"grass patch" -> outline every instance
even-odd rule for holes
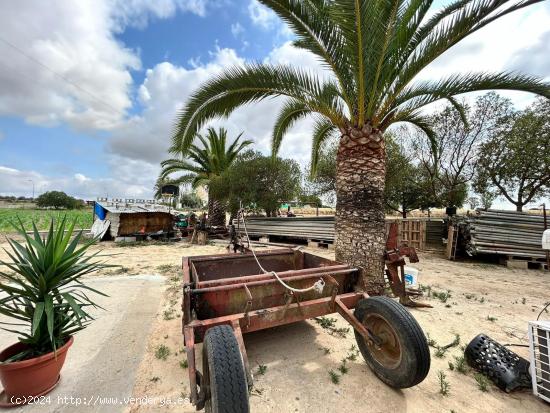
[[[448,395],[450,391],[450,384],[446,379],[446,375],[443,371],[439,370],[437,374],[439,385],[439,393],[444,396]]]
[[[183,369],[187,369],[188,367],[188,363],[187,359],[186,359],[179,361],[179,366]]]
[[[448,349],[458,346],[460,343],[460,335],[456,334],[454,340],[450,343],[446,345],[442,346],[437,345],[437,344],[434,340],[432,343],[432,347],[436,348],[436,352],[434,354],[434,355],[439,358],[443,358]],[[427,343],[430,345],[430,342]]]
[[[327,330],[329,334],[339,336],[345,339],[350,330],[351,329],[347,327],[341,328],[337,328],[335,325],[337,319],[328,317],[315,317],[314,319],[316,323],[320,325],[323,329]]]
[[[484,375],[480,373],[476,373],[475,375],[474,373],[474,378],[477,384],[479,390],[483,392],[488,392],[489,386],[489,381]]]
[[[467,364],[464,356],[456,356],[454,357],[455,359],[454,366],[456,370],[457,371],[463,374],[466,374],[468,370],[468,366]]]
[[[166,360],[171,353],[170,350],[166,345],[162,344],[158,346],[155,351],[155,357],[160,360]]]
[[[340,377],[335,371],[331,369],[328,373],[333,384],[339,384],[340,382]]]
[[[348,359],[344,358],[341,363],[338,369],[341,373],[343,375],[348,373],[349,369],[347,366],[347,360]]]
[[[156,269],[159,273],[164,274],[162,275],[172,274],[179,271],[179,266],[168,264],[164,264],[157,266]]]
[[[351,361],[355,361],[360,352],[359,351],[356,345],[352,344],[352,345],[349,350],[348,354],[346,357],[347,360]]]
[[[266,365],[260,364],[258,367],[257,373],[260,375],[264,375],[266,373],[268,366]]]
[[[330,348],[326,347],[320,347],[321,350],[323,350],[324,354],[327,355],[331,352]]]
[[[167,320],[171,320],[175,318],[175,310],[172,308],[170,308],[163,311],[163,319],[169,321]]]
[[[437,298],[438,299],[443,303],[446,303],[448,299],[452,297],[450,289],[445,292],[439,292],[433,291],[432,293],[433,297]]]

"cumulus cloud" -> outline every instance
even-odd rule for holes
[[[138,116],[133,117],[113,130],[109,145],[110,152],[130,159],[137,159],[152,163],[157,163],[166,157],[169,144],[170,132],[177,113],[195,88],[212,76],[218,74],[226,67],[243,64],[244,60],[232,49],[216,49],[210,62],[202,65],[197,62],[194,68],[189,69],[167,62],[163,62],[146,71],[146,76],[144,82],[139,88],[139,99],[144,108],[143,112]]]
[[[163,0],[153,2],[141,0],[121,0],[73,1],[53,0],[46,2],[10,2],[3,5],[0,15],[0,54],[2,58],[0,62],[0,115],[15,115],[23,118],[29,123],[48,126],[66,123],[80,129],[110,129],[123,120],[128,109],[132,106],[131,95],[133,83],[130,71],[140,69],[140,60],[136,51],[127,48],[114,38],[114,33],[122,31],[127,25],[145,25],[150,17],[165,18],[173,15],[177,9],[203,14],[208,2],[201,0]]]
[[[251,19],[254,24],[265,29],[270,29],[274,27],[279,22],[278,18],[274,12],[268,8],[259,3],[255,0],[250,0],[248,7],[248,12]]]
[[[490,24],[464,40],[452,48],[437,59],[420,75],[422,79],[436,79],[455,73],[478,72],[482,71],[493,72],[520,68],[512,64],[517,53],[523,53],[524,62],[543,61],[549,62],[548,53],[543,53],[545,45],[548,52],[548,45],[541,44],[533,46],[537,38],[540,44],[544,42],[543,34],[548,32],[548,21],[550,21],[550,9],[543,4],[533,6],[522,12],[512,13]],[[536,49],[536,55],[524,53],[532,47]],[[532,73],[526,64],[521,69]]]
[[[190,12],[202,16],[206,15],[206,10],[211,1],[205,0],[157,0],[153,1],[147,0],[115,0],[112,15],[120,30],[129,25],[135,27],[142,28],[146,27],[151,18],[168,18],[173,16],[177,10],[185,12]]]

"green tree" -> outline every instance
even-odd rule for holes
[[[195,191],[191,191],[193,192],[183,192],[180,197],[180,202],[183,208],[184,207],[185,207],[193,209],[198,209],[203,207],[204,205],[203,201],[198,196]]]
[[[202,185],[209,187],[213,180],[222,175],[231,165],[242,150],[253,142],[249,140],[240,141],[242,133],[227,147],[227,132],[223,127],[217,131],[211,127],[207,129],[206,137],[196,133],[196,137],[200,143],[199,146],[193,143],[184,151],[180,151],[180,157],[166,160],[161,163],[162,169],[159,179],[165,179],[175,173],[185,172],[180,176],[169,181],[173,184],[191,183],[192,187],[196,188]],[[208,201],[208,223],[212,226],[224,226],[226,222],[226,205],[209,192]]]
[[[525,205],[538,199],[550,192],[550,101],[540,99],[532,105],[514,116],[511,120],[507,129],[498,129],[490,139],[481,147],[475,186],[477,190],[482,190],[488,186],[494,187],[498,195],[502,195],[510,202],[516,206],[517,211],[521,211]]]
[[[273,154],[277,153],[284,135],[295,121],[309,115],[314,115],[312,164],[315,168],[320,146],[333,134],[340,134],[337,158],[336,193],[336,259],[364,269],[362,283],[365,291],[383,292],[385,232],[384,207],[385,144],[383,134],[390,125],[399,122],[408,122],[421,128],[431,138],[435,137],[428,118],[423,115],[422,108],[442,98],[460,108],[454,96],[470,92],[497,89],[522,90],[550,97],[550,86],[537,78],[511,73],[473,73],[449,76],[440,80],[415,81],[419,73],[453,46],[494,20],[538,1],[474,0],[458,0],[430,14],[431,1],[331,0],[259,0],[282,18],[296,34],[295,45],[315,54],[325,68],[331,71],[332,76],[317,76],[309,71],[288,65],[250,64],[229,68],[202,85],[192,94],[177,119],[171,150],[178,153],[188,151],[196,132],[210,119],[228,115],[242,104],[255,103],[265,98],[282,96],[287,99],[275,123],[272,141]]]
[[[309,169],[310,173],[305,180],[305,191],[310,194],[325,198],[329,204],[333,204],[336,197],[336,157],[338,146],[338,141],[335,139],[325,143],[319,152],[315,167],[310,162]],[[314,174],[310,172],[314,170]]]
[[[36,205],[40,208],[69,209],[79,208],[82,206],[81,202],[61,191],[49,191],[40,195],[36,200]]]
[[[228,200],[231,214],[235,215],[241,204],[245,207],[264,210],[268,216],[275,216],[281,202],[293,200],[300,194],[301,170],[296,161],[289,159],[283,159],[279,157],[264,156],[259,152],[249,150],[239,156],[232,166],[222,175],[212,183],[211,189],[216,196]]]
[[[468,196],[469,184],[474,176],[477,160],[479,146],[496,130],[507,121],[513,112],[512,104],[510,100],[501,97],[492,91],[476,99],[475,104],[471,107],[462,102],[462,111],[457,111],[451,104],[434,114],[431,119],[435,136],[435,145],[430,145],[421,133],[417,133],[414,140],[413,149],[415,154],[428,179],[434,207],[463,206]]]
[[[425,181],[425,177],[422,173],[422,169],[413,163],[410,155],[408,156],[402,146],[396,142],[396,138],[386,133],[386,163],[385,194],[385,203],[387,211],[393,211],[401,213],[403,218],[407,218],[407,213],[413,210],[424,207],[428,202],[426,199],[430,192],[426,190],[428,186]]]

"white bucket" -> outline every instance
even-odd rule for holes
[[[404,275],[405,283],[406,287],[418,287],[419,270],[413,267],[408,266],[404,266]]]

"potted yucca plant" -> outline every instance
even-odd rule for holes
[[[5,404],[23,403],[31,397],[45,394],[54,388],[58,381],[60,371],[64,363],[67,351],[72,344],[74,334],[86,327],[93,318],[86,311],[89,306],[97,307],[88,296],[89,292],[104,294],[84,284],[81,277],[111,265],[95,261],[99,253],[84,255],[96,239],[82,239],[82,231],[73,234],[75,222],[68,223],[65,217],[56,224],[52,218],[47,236],[41,237],[33,221],[33,235],[27,234],[21,221],[14,226],[25,242],[8,239],[12,251],[5,250],[10,258],[9,262],[0,261],[0,314],[11,318],[14,322],[2,322],[4,330],[18,334],[19,341],[0,352],[0,379],[4,388],[3,400]]]

